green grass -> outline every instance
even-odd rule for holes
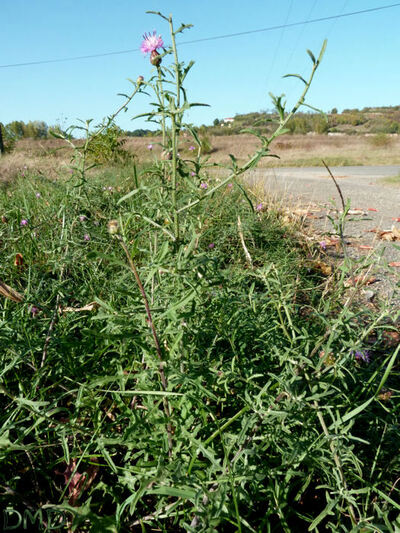
[[[381,180],[380,181],[385,184],[399,186],[400,184],[400,174],[397,175],[384,178]]]
[[[0,508],[39,510],[43,505],[70,511],[75,531],[308,531],[393,531],[400,526],[399,457],[398,348],[382,343],[385,318],[347,304],[340,269],[329,285],[313,264],[319,252],[300,241],[295,227],[284,226],[272,204],[257,213],[237,185],[224,189],[181,219],[182,244],[177,245],[169,239],[168,185],[155,172],[139,175],[139,191],[123,202],[117,202],[136,186],[132,167],[107,169],[79,189],[67,181],[52,182],[33,173],[1,191],[0,212],[7,219],[0,225],[2,281],[25,296],[21,303],[2,298],[0,305],[1,408],[0,415]],[[142,299],[120,243],[106,231],[108,219],[117,219],[146,291],[162,352],[168,390],[161,385],[159,363]],[[180,177],[178,199],[201,195]],[[237,215],[241,218],[244,240],[254,266],[248,265],[238,232]],[[371,363],[357,362],[352,351],[369,349]],[[74,489],[74,471],[88,474],[87,483]],[[66,307],[79,308],[96,301],[95,310],[62,312]],[[23,266],[14,266],[15,254],[22,254]]]

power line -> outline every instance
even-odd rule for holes
[[[393,4],[346,13],[308,20],[273,26],[265,28],[215,36],[197,39],[195,40],[179,42],[179,45],[191,44],[240,36],[271,31],[308,24],[330,20],[378,11],[400,6],[400,2],[398,2]],[[78,56],[56,59],[43,60],[28,62],[0,65],[0,68],[7,68],[54,63],[102,57],[114,55],[126,54],[139,51],[139,48],[127,50]]]

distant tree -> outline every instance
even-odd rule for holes
[[[23,121],[13,121],[8,124],[7,125],[7,129],[11,132],[18,138],[19,138],[23,137],[24,133],[24,129],[25,125]]]
[[[331,114],[337,114],[338,112],[337,108],[335,106],[333,109],[332,107]]]
[[[220,123],[219,119],[217,117],[215,120],[214,118],[213,124],[214,126],[218,126]]]
[[[4,154],[5,151],[4,146],[2,131],[2,125],[0,122],[0,155]]]

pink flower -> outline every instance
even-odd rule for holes
[[[202,182],[200,185],[200,188],[205,189],[209,188],[208,187],[208,184],[206,182]]]
[[[227,187],[230,189],[232,189],[233,185],[232,183],[228,183]]]
[[[34,195],[38,198],[42,197],[41,196],[41,193],[39,192],[38,192]]]
[[[140,49],[142,53],[146,54],[151,53],[159,48],[163,48],[164,44],[161,35],[157,36],[155,31],[152,32],[154,33],[150,34],[145,33],[143,36],[143,40]]]
[[[150,143],[147,147],[149,151],[150,149],[150,152],[153,148],[153,145],[151,144]]]
[[[326,250],[326,241],[322,241],[319,243],[322,250]]]
[[[257,204],[256,209],[257,211],[261,211],[263,208],[263,204],[260,202],[261,203]]]
[[[31,306],[30,311],[32,315],[32,317],[35,317],[39,312],[39,308],[35,306]]]
[[[190,152],[191,151],[195,150],[195,148],[193,145],[189,147]]]
[[[84,215],[80,215],[79,218],[80,221],[83,222],[88,218]]]
[[[215,247],[215,243],[210,243],[208,246],[208,248],[213,249]]]
[[[197,174],[193,171],[191,173],[192,178],[193,177]]]
[[[26,219],[22,219],[20,223],[21,226],[27,226],[28,224],[28,220]]]
[[[89,234],[85,234],[83,238],[85,242],[86,240],[87,242],[91,240],[91,238]]]

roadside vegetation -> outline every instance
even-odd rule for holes
[[[146,146],[147,161],[124,155],[112,114],[97,130],[85,122],[78,142],[75,130],[56,132],[54,176],[21,161],[16,178],[3,182],[0,193],[2,258],[0,317],[0,506],[20,513],[57,510],[65,523],[59,529],[74,531],[256,532],[327,531],[395,531],[400,527],[399,442],[399,315],[382,306],[375,310],[357,305],[359,283],[354,281],[366,266],[346,258],[333,269],[321,259],[322,244],[303,237],[298,222],[255,190],[246,190],[241,176],[275,153],[274,146],[292,119],[279,97],[273,99],[278,115],[274,131],[267,136],[251,130],[258,144],[248,157],[232,158],[217,172],[204,139],[184,119],[184,112],[192,106],[181,86],[192,65],[179,63],[174,37],[190,26],[173,27],[172,19],[159,14],[171,32],[172,49],[166,49],[159,34],[145,35],[142,47],[154,68],[147,79],[138,78],[121,111],[139,91],[152,91],[159,104],[147,118],[158,121],[162,136]],[[311,55],[311,71],[299,100],[300,107],[323,55],[324,46],[318,58]],[[342,217],[333,224],[340,237],[349,207],[344,206]],[[13,161],[18,148],[3,160]],[[69,152],[61,150],[61,141],[69,146]]]

